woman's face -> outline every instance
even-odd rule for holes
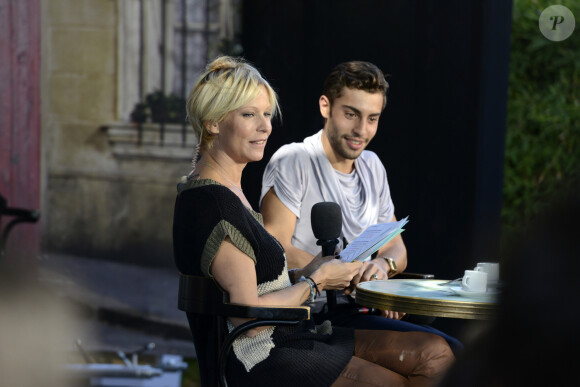
[[[224,152],[234,161],[238,163],[244,163],[261,160],[263,157],[265,146],[272,129],[271,121],[272,111],[268,93],[264,86],[260,86],[260,94],[247,104],[236,110],[230,112],[223,121],[217,124],[217,138],[214,146]]]

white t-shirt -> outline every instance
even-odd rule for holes
[[[390,222],[394,214],[394,207],[391,197],[385,169],[377,155],[373,152],[365,150],[355,161],[355,169],[351,174],[345,174],[335,170],[331,165],[323,149],[321,140],[322,130],[314,135],[308,137],[301,143],[294,143],[283,146],[273,155],[264,172],[260,202],[267,192],[273,187],[277,196],[282,202],[297,218],[295,231],[291,241],[292,245],[314,255],[319,254],[321,247],[316,245],[317,241],[313,234],[311,226],[311,209],[314,204],[324,201],[333,201],[341,206],[343,217],[342,238],[350,242],[369,226],[377,223]]]

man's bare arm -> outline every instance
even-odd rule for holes
[[[296,216],[282,202],[275,193],[274,188],[271,188],[262,200],[261,210],[266,230],[272,234],[282,245],[285,250],[289,269],[296,268],[303,268],[312,261],[314,257],[305,251],[295,247],[291,243],[292,237],[294,233],[296,225]]]

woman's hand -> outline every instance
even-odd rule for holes
[[[359,271],[362,264],[361,262],[354,262],[344,263],[337,259],[332,259],[320,265],[320,266],[311,276],[315,282],[321,286],[321,290],[340,290],[345,288],[349,285],[353,278]]]
[[[307,276],[309,276],[314,272],[323,264],[332,260],[336,260],[334,256],[322,256],[322,253],[320,253],[314,257],[310,262],[310,263],[303,268],[300,273],[300,275]]]

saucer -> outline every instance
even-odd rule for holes
[[[496,288],[494,289],[500,288],[504,286],[504,284],[502,280],[489,280],[487,284],[488,288]]]
[[[454,293],[460,296],[476,298],[491,298],[496,296],[500,293],[498,290],[494,289],[489,289],[485,292],[475,292],[463,290],[461,286],[449,286],[448,289],[449,289]]]

